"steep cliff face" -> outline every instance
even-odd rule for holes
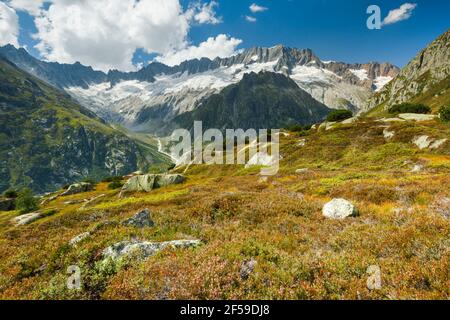
[[[419,102],[428,104],[435,109],[442,105],[450,102],[449,88],[450,82],[450,30],[448,30],[418,54],[400,73],[395,79],[369,101],[369,108],[373,108],[381,105],[386,108],[399,103],[408,102]]]
[[[78,105],[66,94],[57,90],[19,69],[6,59],[0,58],[0,192],[10,187],[30,187],[39,192],[46,192],[86,177],[103,177],[111,175],[122,175],[146,167],[150,163],[138,146],[126,136],[112,128],[86,109]]]

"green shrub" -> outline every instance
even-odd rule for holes
[[[393,114],[406,113],[427,114],[431,112],[431,108],[423,104],[418,104],[402,103],[404,104],[395,105],[388,110],[389,113]]]
[[[444,122],[450,122],[450,105],[448,106],[444,106],[440,108],[439,113],[440,119]]]
[[[351,111],[347,110],[336,110],[334,111],[333,111],[328,115],[326,120],[329,122],[336,122],[345,120],[353,117],[353,113]]]
[[[6,191],[5,190],[4,194],[3,194],[5,198],[14,199],[18,197],[18,192],[16,190],[10,189]]]
[[[21,214],[24,214],[35,211],[39,209],[37,200],[33,195],[32,191],[30,189],[26,188],[19,193],[17,198],[16,201],[16,205],[17,211],[18,209]]]
[[[109,190],[113,190],[118,189],[123,187],[123,183],[120,181],[115,180],[110,183],[109,182],[108,188]]]

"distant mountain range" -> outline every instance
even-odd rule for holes
[[[104,73],[77,63],[71,65],[43,62],[31,56],[24,50],[8,45],[0,49],[0,53],[22,69],[59,88],[64,90],[86,107],[107,121],[120,123],[133,130],[149,132],[164,135],[169,133],[161,129],[178,117],[185,113],[192,113],[201,105],[208,104],[207,99],[231,86],[240,82],[246,74],[264,71],[280,74],[293,80],[299,88],[311,95],[314,99],[332,109],[350,109],[356,113],[366,110],[366,102],[373,93],[380,90],[399,73],[399,69],[388,63],[351,64],[321,60],[309,49],[299,49],[277,46],[270,48],[253,48],[228,58],[211,60],[206,58],[187,61],[177,66],[170,67],[160,63],[152,63],[137,72],[128,72],[112,71]],[[306,118],[302,122],[316,121],[318,117]]]

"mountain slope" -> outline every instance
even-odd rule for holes
[[[258,74],[254,73],[246,74],[239,83],[230,86],[203,101],[194,111],[183,114],[173,119],[179,126],[185,128],[193,128],[193,121],[203,121],[203,128],[240,128],[245,130],[251,128],[255,129],[284,127],[291,124],[312,124],[323,120],[330,111],[326,106],[315,100],[307,93],[298,87],[295,82],[282,74],[267,72],[261,72]]]
[[[450,28],[415,57],[400,73],[396,78],[370,100],[369,104],[369,108],[380,106],[381,109],[386,108],[399,103],[410,102],[424,103],[430,105],[435,111],[444,105],[450,103]]]
[[[16,187],[28,186],[39,192],[54,190],[62,185],[76,181],[84,177],[101,177],[126,174],[147,166],[152,160],[147,158],[145,153],[127,136],[112,128],[91,112],[75,103],[67,94],[59,91],[19,69],[12,63],[0,56],[0,192],[11,186]]]

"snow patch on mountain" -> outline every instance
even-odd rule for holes
[[[362,81],[367,80],[369,80],[368,74],[367,70],[363,69],[355,70],[357,69],[350,69],[348,70],[352,73]]]
[[[375,91],[378,92],[382,90],[387,84],[393,80],[393,77],[388,76],[382,77],[384,76],[379,76],[381,77],[377,77],[374,81],[374,84],[376,88]]]

